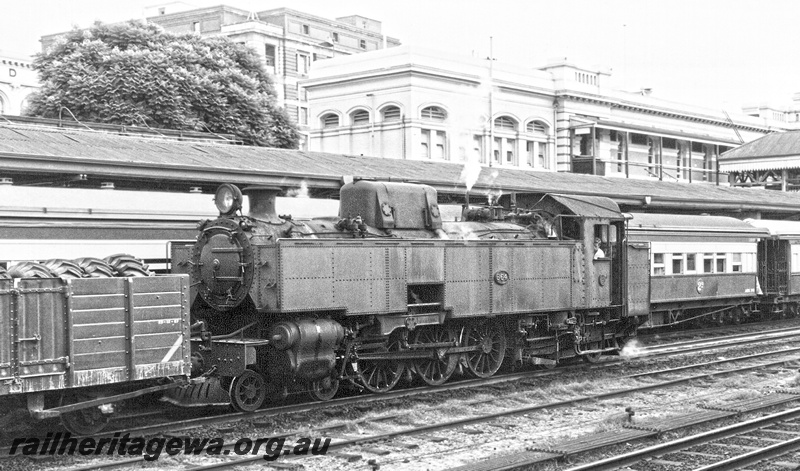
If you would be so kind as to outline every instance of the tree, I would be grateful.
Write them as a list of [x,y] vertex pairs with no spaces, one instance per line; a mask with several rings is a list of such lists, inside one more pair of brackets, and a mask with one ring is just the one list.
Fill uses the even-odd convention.
[[135,21],[123,24],[107,25],[98,23],[86,30],[75,29],[58,39],[54,45],[34,59],[34,67],[39,73],[43,87],[30,98],[27,115],[43,117],[58,117],[64,106],[80,120],[233,134],[247,144],[296,149],[299,135],[283,109],[277,106],[272,82],[257,56],[246,46],[236,44],[226,37],[203,38],[196,35],[178,35],[166,32],[159,26]]

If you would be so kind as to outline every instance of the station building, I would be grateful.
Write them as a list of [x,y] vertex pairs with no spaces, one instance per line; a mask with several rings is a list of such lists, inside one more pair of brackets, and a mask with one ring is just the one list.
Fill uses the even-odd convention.
[[728,175],[719,171],[720,154],[774,131],[798,128],[798,123],[782,115],[756,116],[729,113],[658,99],[647,90],[630,93],[610,88],[610,71],[582,67],[564,59],[536,69],[424,49],[402,46],[353,56],[334,58],[316,64],[302,84],[308,92],[311,111],[309,150],[413,160],[427,160],[506,168],[568,172],[675,182],[728,184]]
[[25,109],[28,97],[31,93],[39,88],[38,76],[35,70],[33,70],[31,59],[24,59],[11,55],[0,53],[0,115],[19,115]]

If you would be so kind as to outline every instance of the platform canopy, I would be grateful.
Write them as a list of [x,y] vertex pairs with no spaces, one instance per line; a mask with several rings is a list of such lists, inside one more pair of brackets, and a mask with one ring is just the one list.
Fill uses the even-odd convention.
[[787,132],[775,132],[764,136],[751,142],[744,144],[721,155],[719,161],[721,172],[742,172],[793,169],[800,168],[800,131],[789,131]]
[[800,194],[716,186],[712,184],[664,182],[653,180],[629,179],[556,172],[480,167],[457,162],[405,160],[244,146],[230,143],[224,139],[208,140],[189,136],[133,135],[125,129],[99,131],[48,127],[29,124],[4,123],[0,119],[0,178],[11,178],[15,185],[98,187],[104,182],[113,182],[116,188],[212,192],[219,183],[278,186],[286,190],[308,188],[312,195],[337,198],[339,188],[346,182],[359,178],[386,181],[407,181],[425,183],[436,188],[442,200],[461,201],[470,182],[471,198],[474,203],[477,195],[520,193],[539,194],[552,193],[609,197],[624,210],[736,213],[760,213],[762,217],[785,218],[800,214]]

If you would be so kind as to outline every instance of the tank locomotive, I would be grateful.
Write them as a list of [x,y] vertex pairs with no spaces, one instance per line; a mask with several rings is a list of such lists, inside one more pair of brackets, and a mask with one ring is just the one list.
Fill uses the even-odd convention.
[[[219,390],[184,391],[184,401],[215,402],[227,393],[233,406],[242,411],[256,410],[271,395],[300,388],[320,400],[333,398],[342,380],[378,394],[393,389],[402,378],[417,379],[431,385],[442,384],[458,371],[481,377],[493,376],[503,364],[553,366],[563,358],[578,357],[595,362],[602,354],[616,352],[636,330],[639,319],[628,315],[625,299],[625,216],[609,198],[547,195],[525,209],[506,210],[498,206],[464,209],[462,222],[443,222],[435,190],[429,186],[359,180],[341,187],[339,216],[300,221],[275,213],[276,188],[221,186],[214,197],[220,217],[200,222],[196,244],[173,247],[173,271],[191,274],[193,306],[193,363],[196,372],[219,378]],[[243,194],[248,196],[250,211],[242,215]]]

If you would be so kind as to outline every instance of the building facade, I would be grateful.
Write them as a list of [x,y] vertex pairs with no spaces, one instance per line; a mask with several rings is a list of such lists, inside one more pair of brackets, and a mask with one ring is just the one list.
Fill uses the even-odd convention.
[[25,109],[28,97],[31,93],[39,88],[38,76],[32,65],[31,59],[22,59],[6,55],[0,55],[0,115],[19,115]]
[[194,33],[211,36],[226,36],[253,49],[262,59],[273,80],[279,102],[286,110],[292,120],[298,124],[301,135],[301,149],[306,149],[309,130],[309,106],[305,89],[300,85],[300,81],[308,76],[319,60],[371,51],[399,45],[399,40],[382,35],[382,22],[356,15],[332,20],[286,8],[252,12],[226,6],[187,10],[184,4],[173,3],[150,8],[146,11],[147,21],[161,25],[165,30],[176,33]]
[[631,93],[609,88],[610,72],[584,68],[563,60],[535,70],[471,57],[461,57],[434,51],[403,46],[349,57],[335,58],[319,63],[302,85],[308,92],[311,111],[309,150],[408,159],[436,160],[492,166],[674,181],[728,183],[727,175],[719,173],[719,154],[778,129],[789,129],[794,125],[783,120],[726,113],[657,99],[647,90]]

